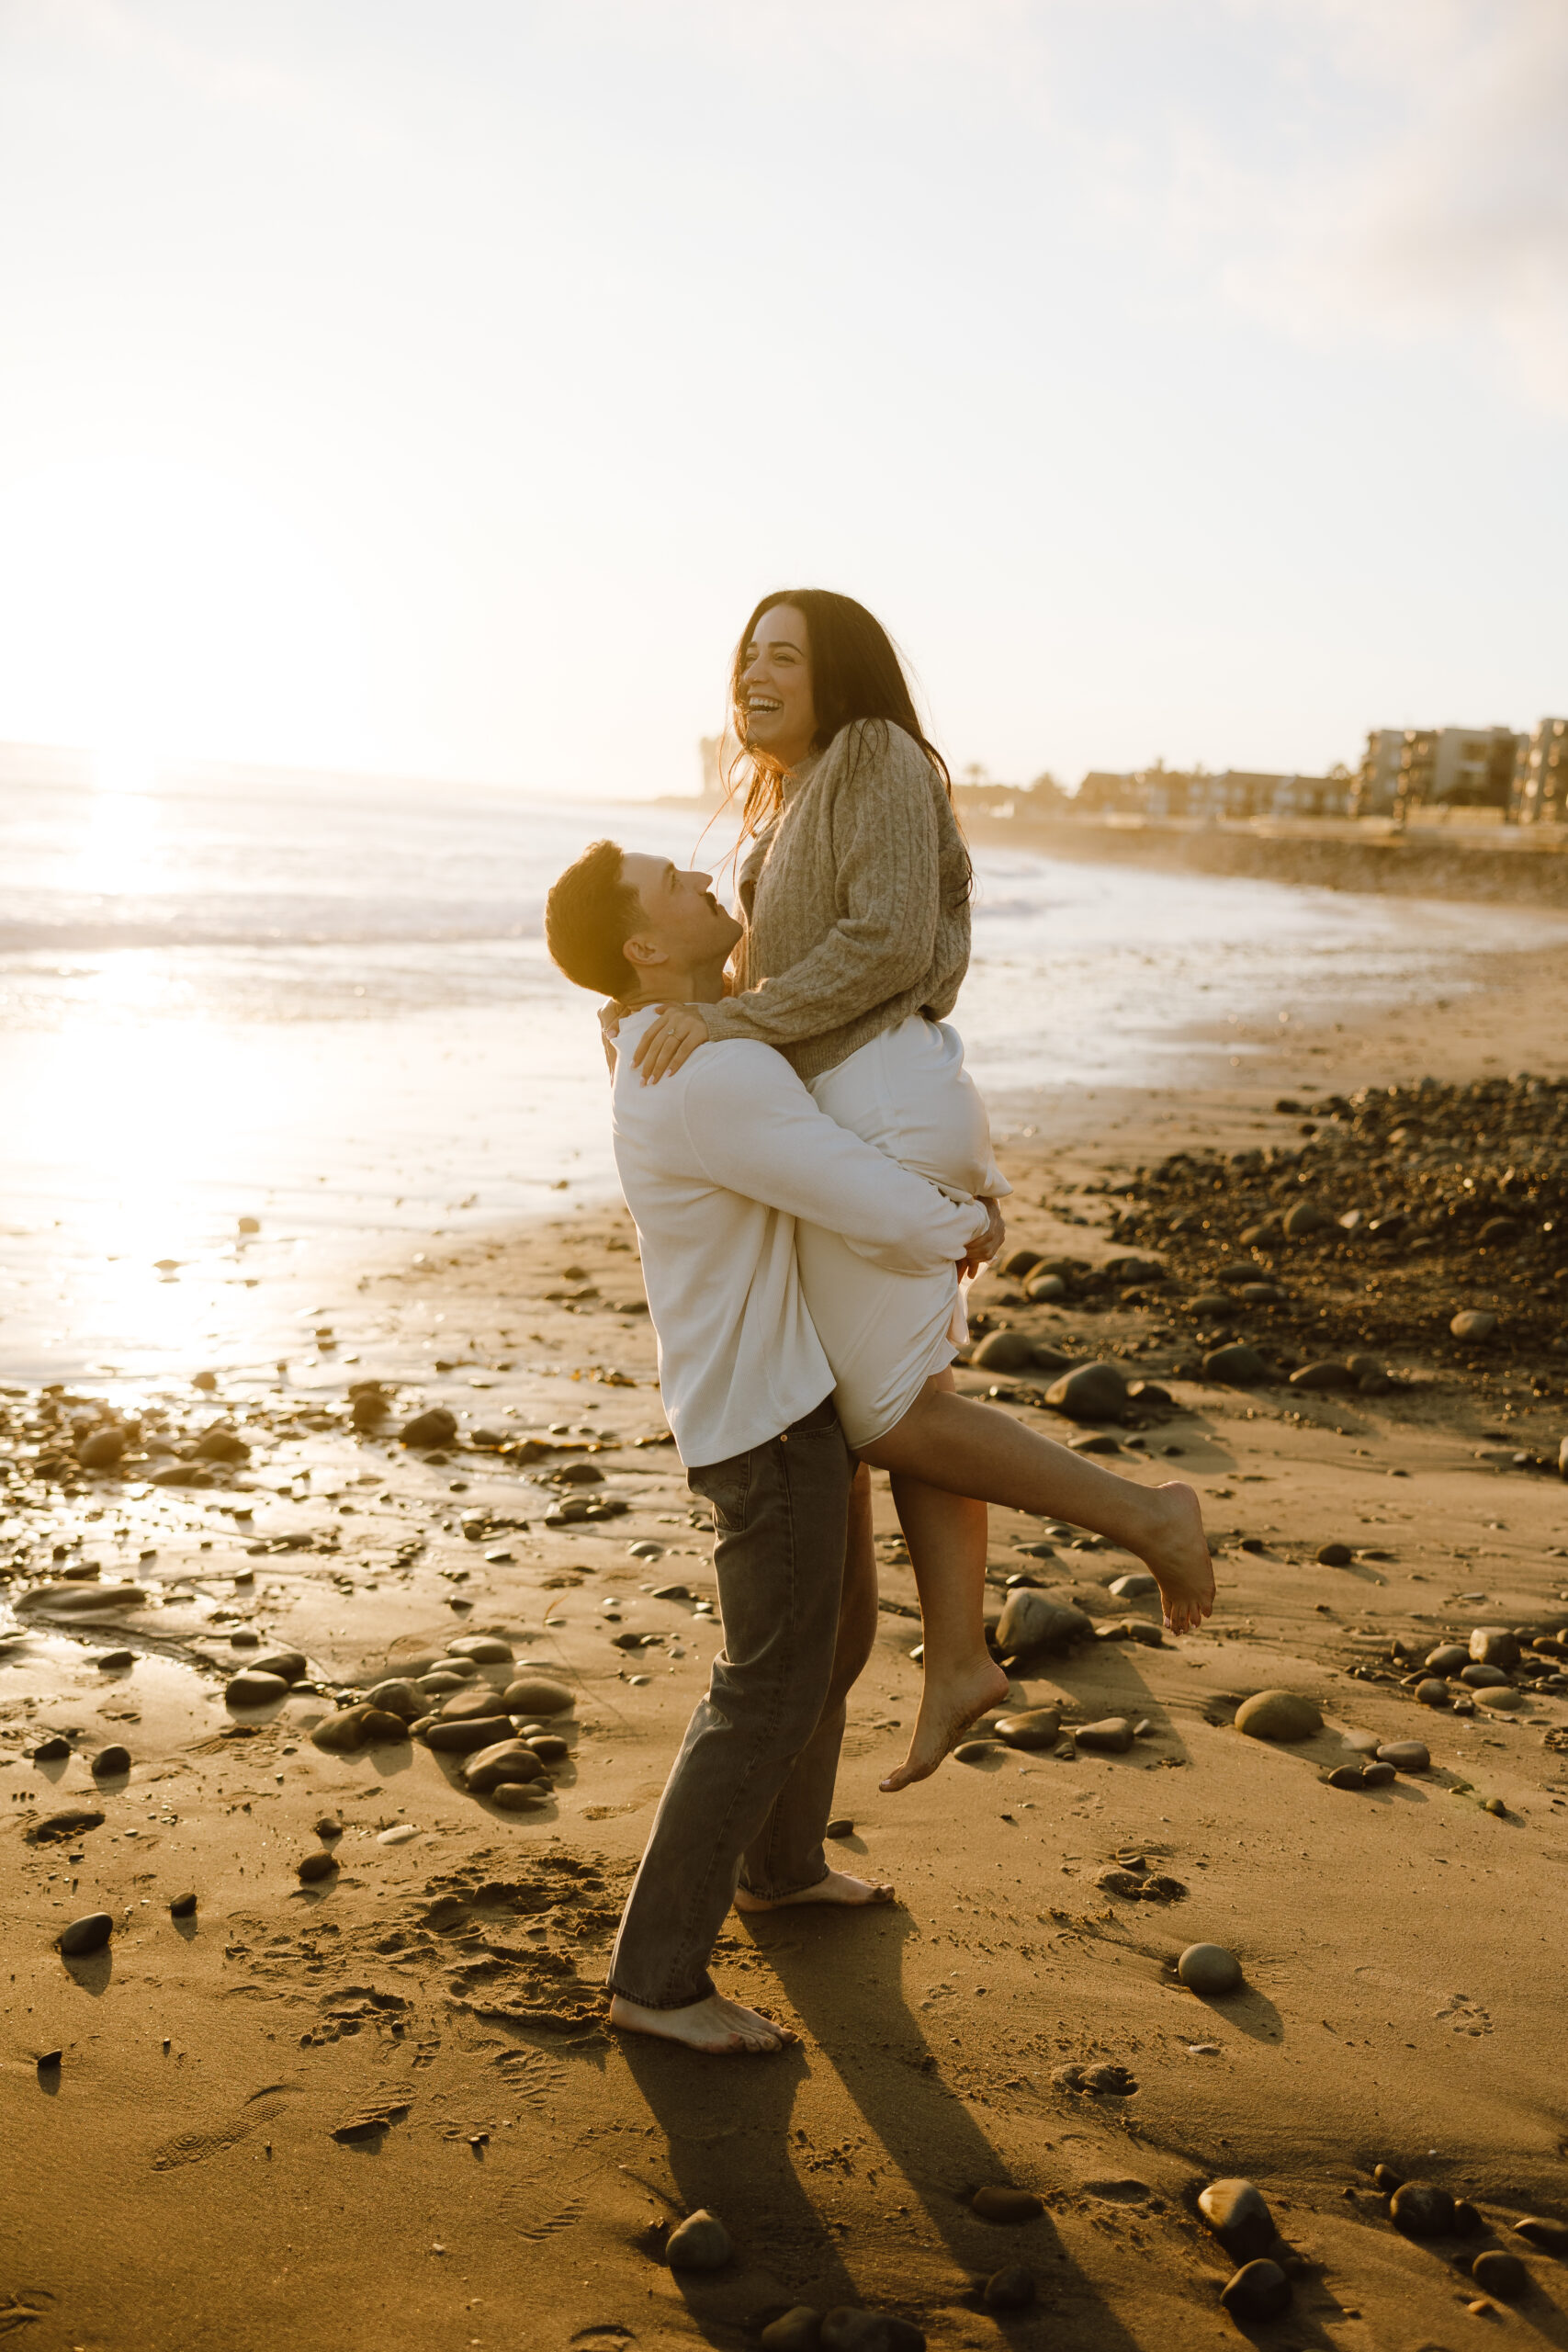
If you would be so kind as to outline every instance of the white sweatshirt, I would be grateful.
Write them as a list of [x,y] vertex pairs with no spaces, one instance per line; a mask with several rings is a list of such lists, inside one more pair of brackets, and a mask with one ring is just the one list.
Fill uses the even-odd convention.
[[615,1153],[625,1195],[637,1227],[665,1408],[684,1465],[703,1467],[772,1440],[832,1392],[835,1378],[806,1307],[795,1262],[795,1219],[807,1220],[841,1235],[868,1258],[895,1274],[927,1275],[959,1259],[987,1221],[973,1201],[955,1202],[819,1112],[800,1080],[774,1048],[743,1038],[700,1046],[677,1073],[645,1086],[632,1057],[655,1012],[647,1008],[621,1020],[613,1089]]

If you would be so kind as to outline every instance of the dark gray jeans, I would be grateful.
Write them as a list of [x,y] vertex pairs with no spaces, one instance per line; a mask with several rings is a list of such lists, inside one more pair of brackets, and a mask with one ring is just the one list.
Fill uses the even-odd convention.
[[740,1455],[688,1472],[689,1487],[712,1504],[724,1642],[666,1786],[617,1935],[608,1980],[610,1990],[648,2007],[682,2007],[714,1993],[707,1960],[738,1884],[776,1897],[815,1883],[828,1873],[822,1838],[830,1809],[845,1717],[842,1702],[823,1713],[832,1676],[845,1564],[848,1505],[855,1464],[829,1399],[778,1437]]

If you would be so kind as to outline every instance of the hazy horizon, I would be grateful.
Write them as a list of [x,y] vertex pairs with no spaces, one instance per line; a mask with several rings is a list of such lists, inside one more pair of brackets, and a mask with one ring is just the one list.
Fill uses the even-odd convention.
[[11,0],[0,31],[0,739],[94,746],[122,775],[157,759],[439,778],[603,797],[691,793],[699,736],[718,731],[731,639],[760,592],[800,581],[861,595],[900,641],[949,761],[1009,780],[1166,763],[1312,773],[1355,760],[1371,726],[1530,724],[1568,704],[1561,547],[1568,492],[1568,15],[1547,0],[801,0],[779,19],[704,0],[588,0],[568,11],[518,0]]

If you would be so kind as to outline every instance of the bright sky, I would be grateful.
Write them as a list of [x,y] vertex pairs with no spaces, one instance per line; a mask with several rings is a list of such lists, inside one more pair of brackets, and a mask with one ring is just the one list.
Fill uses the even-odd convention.
[[728,646],[757,594],[794,581],[844,589],[872,605],[910,657],[948,755],[1009,779],[1165,759],[1290,770],[1355,760],[1370,725],[1529,723],[1568,701],[1568,10],[1560,0],[0,0],[0,738],[491,780],[581,793],[693,789],[696,737],[719,724]]

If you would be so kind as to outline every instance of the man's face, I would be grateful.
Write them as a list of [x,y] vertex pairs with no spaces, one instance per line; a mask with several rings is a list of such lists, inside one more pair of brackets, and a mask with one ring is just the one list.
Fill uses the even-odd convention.
[[626,942],[626,953],[649,985],[656,985],[660,967],[668,967],[684,973],[708,965],[721,967],[742,933],[742,925],[720,907],[712,893],[710,874],[680,870],[671,862],[648,854],[627,853],[623,859],[622,876],[637,893],[646,920]]

